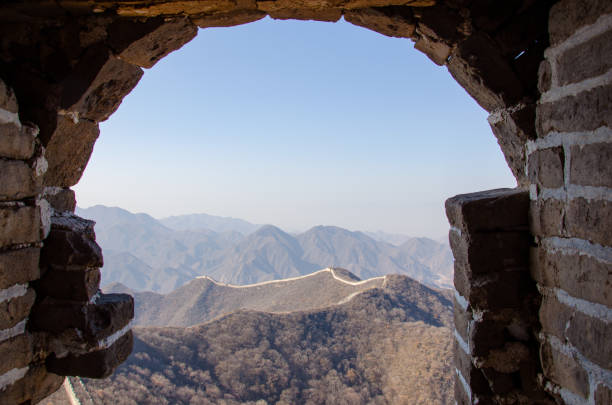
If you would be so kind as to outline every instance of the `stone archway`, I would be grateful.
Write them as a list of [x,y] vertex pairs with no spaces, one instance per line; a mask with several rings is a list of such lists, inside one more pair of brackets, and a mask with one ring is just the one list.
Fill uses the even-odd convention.
[[[610,177],[606,156],[610,154],[609,80],[605,58],[597,58],[597,48],[606,55],[605,37],[612,29],[604,17],[612,11],[605,1],[586,3],[520,0],[504,2],[481,0],[271,0],[101,1],[39,1],[35,3],[18,1],[0,5],[0,119],[2,123],[0,189],[0,303],[6,306],[0,327],[0,346],[17,354],[0,371],[0,397],[18,403],[39,399],[56,389],[61,380],[54,374],[104,376],[129,354],[131,343],[128,321],[134,308],[129,297],[97,296],[101,258],[91,223],[73,216],[74,194],[69,188],[79,181],[99,132],[97,124],[110,116],[150,66],[197,35],[197,27],[230,26],[251,22],[267,16],[283,19],[345,20],[388,36],[408,38],[435,63],[442,65],[491,116],[489,122],[520,188],[463,196],[447,201],[456,266],[456,325],[457,403],[470,403],[485,400],[501,403],[548,401],[543,388],[561,396],[581,395],[593,402],[597,392],[585,389],[562,372],[562,364],[571,364],[566,351],[577,351],[592,360],[576,363],[576,367],[596,366],[609,371],[610,363],[600,364],[588,348],[559,346],[546,311],[576,307],[587,318],[578,331],[595,324],[600,337],[609,332],[610,304],[607,293],[572,280],[572,269],[558,270],[564,277],[549,278],[560,251],[578,261],[583,251],[593,262],[597,279],[610,285],[606,268],[611,242],[605,231],[609,223]],[[533,316],[540,305],[536,281],[545,293],[540,318]],[[586,371],[585,378],[597,387],[600,371]],[[586,141],[574,140],[580,131],[597,131]],[[537,261],[531,270],[528,258],[530,245],[535,248]],[[75,313],[86,314],[74,324],[61,322]],[[71,289],[62,289],[58,280],[70,280]],[[596,161],[596,181],[587,174],[593,172],[591,161]],[[541,320],[546,333],[544,338],[537,336]],[[587,105],[588,114],[582,114],[576,105]],[[565,293],[582,301],[561,300]],[[548,385],[536,382],[542,372]],[[588,62],[578,63],[582,51]],[[100,317],[109,320],[100,328]],[[495,251],[493,262],[486,257]]]

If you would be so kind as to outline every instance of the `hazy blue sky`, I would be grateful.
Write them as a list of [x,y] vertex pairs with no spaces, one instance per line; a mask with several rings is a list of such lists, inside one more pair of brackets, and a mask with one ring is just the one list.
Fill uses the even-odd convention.
[[83,178],[75,188],[80,207],[102,204],[116,206],[158,217],[198,212],[242,218],[257,223],[271,223],[288,230],[304,230],[315,225],[336,225],[355,230],[376,230],[434,237],[444,236],[448,228],[443,206],[445,199],[456,194],[500,187],[513,187],[515,183],[486,120],[487,115],[452,78],[445,68],[436,66],[405,39],[392,39],[342,21],[336,23],[265,20],[237,27],[202,29],[195,39],[145,72],[143,79],[109,120],[101,125],[101,134]]

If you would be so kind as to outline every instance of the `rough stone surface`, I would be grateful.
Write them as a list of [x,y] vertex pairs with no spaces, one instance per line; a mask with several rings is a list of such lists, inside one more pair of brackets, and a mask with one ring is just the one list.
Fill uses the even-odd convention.
[[7,404],[33,404],[37,403],[41,400],[59,389],[63,383],[65,377],[48,372],[43,365],[31,367],[23,378],[15,383],[8,386],[4,391],[0,391],[1,398]]
[[96,267],[98,268],[103,266],[102,250],[97,243],[86,235],[76,232],[62,230],[52,229],[44,244],[41,254],[41,263],[48,266],[52,266],[68,270],[76,268],[78,269]]
[[490,394],[490,389],[488,384],[481,371],[474,366],[469,355],[462,350],[455,340],[454,348],[455,358],[455,365],[470,387],[473,393],[486,394]]
[[0,126],[0,157],[3,157],[11,159],[28,159],[34,154],[34,147],[35,133],[30,126],[18,126],[13,123],[2,123]]
[[563,147],[552,148],[537,150],[529,156],[528,169],[529,179],[534,183],[541,187],[548,188],[558,188],[564,186],[564,165],[565,159]]
[[346,11],[344,15],[345,20],[355,25],[369,29],[387,36],[409,38],[413,37],[415,30],[415,25],[411,10],[406,7],[383,7],[379,8],[371,8]]
[[538,72],[538,89],[542,94],[550,90],[552,83],[552,75],[550,61],[544,60],[540,64]]
[[62,187],[70,187],[76,184],[80,179],[91,155],[95,142],[99,135],[99,129],[96,123],[86,120],[82,120],[75,124],[72,120],[65,116],[63,117],[58,117],[57,126],[46,147],[46,156],[48,163],[48,169],[44,177],[44,184],[47,186]]
[[229,27],[253,22],[263,18],[267,15],[265,12],[258,10],[245,9],[243,10],[237,10],[225,13],[221,13],[212,15],[204,15],[197,17],[191,17],[192,22],[201,28],[216,27]]
[[569,236],[581,238],[606,246],[612,246],[612,232],[610,232],[610,224],[612,224],[612,202],[605,200],[589,200],[582,198],[577,198],[570,201],[569,207],[565,216],[565,225]]
[[24,161],[14,160],[0,160],[0,173],[4,174],[3,180],[0,184],[0,201],[10,201],[19,200],[36,195],[41,191],[42,183],[42,178],[36,175],[35,171]]
[[49,203],[54,210],[60,212],[68,212],[73,213],[76,207],[76,203],[75,192],[68,188],[61,188],[54,187],[50,188],[46,188],[44,193],[44,197]]
[[421,36],[417,41],[414,46],[414,48],[424,53],[435,63],[440,66],[445,64],[450,54],[451,50],[449,46],[442,42],[438,42],[432,40],[426,36]]
[[600,15],[612,12],[612,4],[607,0],[562,0],[557,3],[551,8],[549,21],[550,41],[553,46],[565,40],[581,27],[592,24],[598,19]]
[[568,356],[552,347],[549,343],[544,343],[541,348],[541,357],[543,369],[545,377],[557,384],[568,389],[574,393],[585,399],[588,397],[589,389],[589,384],[588,375],[577,359]]
[[122,100],[135,86],[144,72],[138,67],[114,57],[109,49],[104,46],[92,46],[83,56],[75,67],[72,75],[63,85],[64,90],[61,100],[61,108],[80,117],[96,122],[106,120],[119,106]]
[[584,131],[594,130],[603,126],[612,127],[612,83],[604,86],[600,86],[587,91],[584,91],[574,96],[568,96],[552,102],[543,103],[538,105],[536,116],[537,116],[536,125],[539,136],[544,136],[553,131],[561,132]]
[[519,189],[497,189],[480,192],[458,195],[447,200],[445,204],[447,218],[452,225],[468,233],[487,232],[499,230],[524,229],[528,226],[527,213],[529,209],[529,197],[526,191]]
[[29,289],[25,295],[13,298],[7,301],[0,302],[0,330],[11,328],[28,316],[34,302],[36,295],[33,289]]
[[28,206],[22,207],[0,207],[0,229],[4,230],[0,234],[0,247],[4,247],[9,245],[39,242],[43,238],[41,226],[42,225],[39,207],[32,207]]
[[0,108],[15,114],[18,110],[17,100],[13,91],[10,87],[8,87],[4,81],[0,79]]
[[329,22],[336,22],[342,17],[342,9],[337,9],[315,10],[306,8],[304,9],[297,9],[293,8],[279,9],[273,8],[268,11],[268,14],[271,18],[285,20],[289,19],[300,20],[313,20]]
[[30,320],[33,330],[44,331],[59,335],[69,329],[78,329],[82,335],[82,339],[95,347],[99,340],[109,336],[124,327],[133,319],[134,313],[133,298],[126,294],[102,294],[92,303],[63,300],[46,297],[38,303]]
[[4,289],[17,284],[22,284],[40,278],[39,264],[40,248],[24,248],[22,249],[0,252],[0,289]]
[[117,20],[108,28],[109,40],[110,45],[122,60],[141,67],[150,68],[158,61],[171,52],[181,47],[195,37],[197,33],[197,27],[187,18],[174,18],[169,21],[162,18],[151,19],[143,21],[123,20]]
[[98,291],[100,280],[100,270],[96,268],[89,269],[85,269],[81,271],[63,271],[52,267],[47,269],[43,276],[37,284],[37,291],[42,295],[61,299],[79,301],[89,301],[94,294]]
[[530,223],[530,230],[533,235],[542,237],[549,236],[565,236],[564,226],[565,210],[565,202],[551,198],[549,199],[541,199],[531,202],[531,207],[529,211]]
[[571,151],[570,176],[571,183],[588,186],[612,188],[612,158],[612,143],[596,143],[582,146],[572,146]]
[[598,384],[595,393],[594,397],[595,405],[609,405],[612,401],[612,388],[603,384]]
[[612,345],[609,344],[612,333],[612,323],[587,315],[579,311],[575,311],[570,323],[565,332],[569,342],[594,363],[607,370],[612,369]]
[[132,331],[128,331],[125,335],[120,338],[112,345],[108,348],[91,352],[78,356],[72,354],[62,358],[57,358],[53,356],[47,359],[46,364],[48,370],[57,374],[69,376],[73,375],[91,378],[105,378],[111,375],[114,370],[128,357],[132,350],[133,344],[133,338]]
[[541,247],[532,249],[532,261],[530,267],[533,277],[539,284],[550,287],[560,288],[566,291],[572,296],[612,307],[612,264],[584,254],[569,254],[548,251]]
[[19,369],[27,366],[32,360],[33,355],[32,348],[32,340],[30,334],[22,334],[1,342],[0,343],[0,359],[3,359],[0,363],[0,376],[10,370],[15,368]]
[[612,66],[612,60],[610,57],[612,54],[612,30],[608,30],[585,43],[574,47],[568,50],[559,57],[558,64],[558,79],[559,85],[564,85],[577,82],[606,73]]

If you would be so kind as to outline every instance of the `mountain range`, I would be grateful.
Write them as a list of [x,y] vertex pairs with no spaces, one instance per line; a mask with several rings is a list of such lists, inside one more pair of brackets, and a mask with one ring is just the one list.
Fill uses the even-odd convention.
[[[392,274],[404,274],[431,286],[448,287],[452,285],[452,255],[447,245],[427,238],[407,238],[399,246],[373,238],[364,233],[331,226],[317,226],[301,234],[292,235],[272,225],[255,225],[239,219],[218,217],[202,214],[178,216],[158,220],[146,214],[134,214],[120,208],[97,205],[86,209],[77,208],[77,215],[96,221],[97,241],[103,249],[105,264],[102,273],[102,286],[117,282],[135,291],[148,291],[167,293],[200,276],[207,276],[219,282],[241,285],[300,276],[328,267],[344,267],[362,279]],[[386,237],[398,241],[398,235],[379,234],[379,239]]]

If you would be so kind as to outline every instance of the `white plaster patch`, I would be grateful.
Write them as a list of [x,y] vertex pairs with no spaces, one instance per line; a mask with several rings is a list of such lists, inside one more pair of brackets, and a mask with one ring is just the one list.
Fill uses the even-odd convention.
[[120,338],[132,329],[133,320],[128,323],[128,324],[118,331],[111,335],[105,338],[98,341],[98,347],[101,349],[105,349],[111,346]]
[[555,295],[560,302],[579,311],[592,317],[600,319],[608,323],[612,322],[612,308],[610,308],[605,305],[595,303],[574,297],[570,295],[565,291],[561,289],[553,288]]
[[17,113],[13,113],[3,109],[0,109],[0,123],[10,123],[15,124],[20,130],[21,128],[21,124]]
[[467,309],[469,305],[468,301],[461,295],[459,293],[457,290],[454,290],[454,295],[457,302],[460,306],[460,307],[463,311],[467,311]]
[[4,374],[0,375],[0,389],[2,389],[9,385],[24,377],[30,367],[25,367],[19,369],[15,368],[10,370]]
[[458,234],[458,236],[462,236],[462,232],[461,229],[458,228],[454,226],[451,226],[450,229],[451,232],[454,232]]
[[568,132],[564,133],[556,132],[550,132],[544,137],[527,141],[527,156],[538,150],[545,149],[564,145],[571,146],[577,145],[582,146],[597,143],[612,143],[612,128],[604,126],[602,126],[594,130],[582,132]]
[[48,235],[50,231],[51,227],[51,218],[53,210],[50,204],[44,199],[38,199],[37,204],[40,210],[42,239],[45,239]]
[[612,82],[612,68],[608,72],[596,77],[587,79],[577,83],[573,83],[560,87],[555,87],[541,95],[540,102],[541,103],[553,102],[569,96],[574,96],[585,91],[604,85],[606,85]]
[[457,331],[456,329],[453,331],[455,339],[464,352],[469,356],[471,355],[471,351],[467,342],[465,342],[461,336]]
[[[530,184],[530,199],[533,200],[540,198],[544,200],[551,199],[555,199],[563,201],[568,201],[580,198],[588,200],[601,200],[612,201],[612,189],[605,187],[597,187],[569,184],[563,187],[553,189],[547,188],[541,188],[538,193],[536,185]],[[536,189],[532,190],[532,185]]]
[[0,342],[6,340],[24,333],[25,331],[25,327],[27,322],[27,318],[26,318],[11,328],[0,330]]
[[71,405],[81,405],[81,403],[76,395],[76,394],[70,381],[69,377],[66,377],[63,384]]
[[6,301],[10,300],[17,297],[20,297],[26,294],[28,289],[28,284],[18,284],[5,289],[0,291],[0,303]]
[[470,388],[467,382],[461,373],[456,367],[455,369],[456,373],[463,387],[464,391],[467,395],[471,404],[472,401],[472,393]]
[[592,243],[586,240],[577,238],[550,237],[542,239],[542,246],[553,252],[558,251],[570,254],[586,255],[605,263],[612,264],[612,248]]

